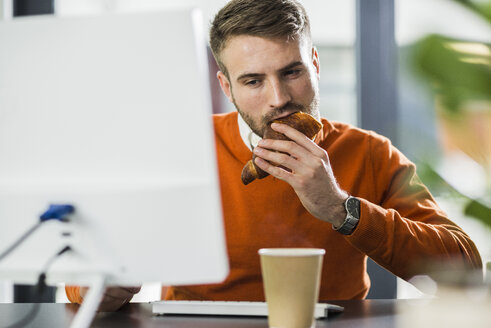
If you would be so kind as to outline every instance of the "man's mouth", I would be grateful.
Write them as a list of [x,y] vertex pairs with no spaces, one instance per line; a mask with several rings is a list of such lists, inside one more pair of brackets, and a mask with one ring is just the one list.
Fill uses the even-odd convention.
[[288,111],[284,112],[270,120],[269,124],[270,124],[275,120],[281,119],[291,115],[299,111],[297,110],[293,111]]

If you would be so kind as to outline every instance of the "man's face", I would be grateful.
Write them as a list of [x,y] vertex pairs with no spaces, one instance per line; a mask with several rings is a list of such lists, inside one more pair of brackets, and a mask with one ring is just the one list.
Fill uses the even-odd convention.
[[246,122],[257,135],[262,136],[269,122],[275,119],[300,111],[308,113],[319,119],[318,100],[319,61],[317,53],[304,38],[288,41],[277,39],[273,40],[252,36],[243,35],[230,38],[221,54],[221,59],[228,72],[228,78],[223,72],[218,72],[217,76],[223,91],[234,104],[240,114]]

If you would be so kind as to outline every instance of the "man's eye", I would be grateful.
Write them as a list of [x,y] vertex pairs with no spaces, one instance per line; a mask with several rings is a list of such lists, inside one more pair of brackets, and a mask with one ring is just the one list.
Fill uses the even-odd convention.
[[289,70],[285,72],[285,75],[290,76],[294,76],[299,74],[300,72],[300,70],[298,69],[294,69],[296,70]]
[[247,80],[245,84],[249,86],[254,86],[258,85],[260,81],[258,80],[249,80],[248,82]]

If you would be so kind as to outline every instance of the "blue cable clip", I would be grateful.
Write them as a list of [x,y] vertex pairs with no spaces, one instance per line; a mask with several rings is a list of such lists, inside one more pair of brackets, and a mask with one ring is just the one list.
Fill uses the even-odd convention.
[[48,209],[48,210],[43,213],[40,217],[41,222],[42,222],[54,219],[55,220],[64,221],[62,222],[68,221],[66,217],[65,216],[74,212],[76,208],[72,205],[68,204],[59,205],[61,204],[51,204]]

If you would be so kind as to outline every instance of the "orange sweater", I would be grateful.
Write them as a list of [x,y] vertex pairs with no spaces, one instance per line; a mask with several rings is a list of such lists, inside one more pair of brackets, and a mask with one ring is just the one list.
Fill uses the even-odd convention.
[[[331,224],[316,219],[305,210],[292,188],[286,183],[271,176],[244,186],[240,181],[242,167],[253,156],[239,135],[236,112],[214,116],[219,171],[227,245],[230,264],[230,274],[223,284],[211,285],[170,287],[167,292],[166,299],[255,300],[264,300],[258,250],[264,247],[313,247],[325,249],[320,296],[320,300],[351,299],[363,299],[367,294],[370,284],[366,269],[367,256],[398,276],[406,280],[417,274],[422,273],[418,263],[430,260],[459,260],[475,268],[482,267],[480,256],[474,244],[462,230],[447,218],[444,212],[438,207],[427,189],[417,178],[414,165],[382,136],[344,124],[323,120],[323,129],[316,138],[316,142],[328,152],[334,173],[342,189],[361,199],[361,215],[359,223],[352,235],[345,236],[333,230]],[[72,302],[81,302],[77,287],[67,287],[67,295]]]

